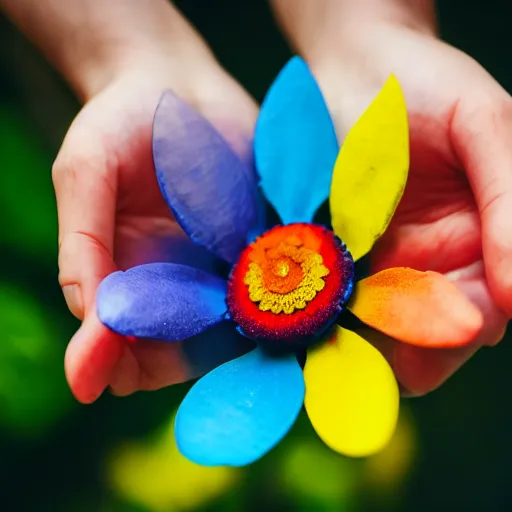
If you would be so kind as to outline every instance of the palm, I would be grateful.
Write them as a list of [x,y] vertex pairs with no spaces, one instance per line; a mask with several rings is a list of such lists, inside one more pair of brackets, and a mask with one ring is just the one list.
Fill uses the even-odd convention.
[[[431,269],[445,273],[461,269],[481,260],[481,247],[479,215],[467,177],[454,151],[452,120],[459,101],[465,93],[464,89],[449,86],[454,82],[464,87],[467,83],[454,78],[475,69],[476,65],[472,60],[437,40],[409,32],[407,45],[403,39],[404,35],[400,34],[401,48],[407,48],[400,56],[399,62],[381,62],[380,69],[389,71],[391,65],[403,86],[410,114],[410,135],[411,157],[410,176],[403,199],[390,227],[379,247],[375,265],[409,265],[419,269]],[[410,73],[414,66],[419,54],[422,60],[421,73]],[[390,39],[390,46],[394,45],[394,39]],[[444,70],[451,70],[451,75]]]
[[[408,184],[400,205],[387,232],[377,246],[374,261],[376,267],[381,268],[392,266],[409,266],[422,270],[429,269],[444,273],[460,270],[481,260],[481,240],[479,215],[467,177],[450,148],[449,125],[437,127],[438,134],[427,134],[429,124],[435,121],[425,113],[414,112],[414,106],[410,125],[411,135],[411,164]],[[448,104],[447,110],[454,108]]]
[[[105,274],[115,270],[155,261],[178,261],[190,263],[209,264],[208,256],[191,243],[173,218],[158,186],[153,164],[151,142],[153,116],[160,96],[166,85],[158,81],[150,84],[144,82],[114,85],[107,89],[88,104],[78,117],[68,135],[69,141],[82,141],[89,136],[96,151],[89,166],[101,166],[102,189],[113,195],[115,202],[115,219],[113,238],[114,265],[103,269]],[[132,344],[102,326],[93,311],[86,315],[87,339],[71,342],[66,358],[68,379],[76,395],[83,401],[92,400],[109,384],[117,394],[126,394],[141,389],[154,389],[184,380],[191,375],[184,374],[180,343],[166,343],[147,340],[143,343]],[[214,97],[211,104],[196,106],[206,115],[212,112],[212,121],[221,131],[225,125],[228,139],[238,151],[247,137],[246,128],[255,122],[249,115],[254,106],[248,96],[244,96],[237,90],[234,101],[247,102],[237,111],[247,112],[247,118],[237,116],[236,123],[232,121],[234,109],[223,113]],[[108,203],[103,196],[95,201],[94,206],[109,215]],[[110,252],[102,241],[91,237],[99,252]],[[235,82],[227,81],[227,87],[233,88]]]
[[395,371],[404,385],[421,393],[435,388],[483,344],[493,344],[501,339],[507,321],[491,296],[483,268],[481,220],[468,177],[454,149],[468,143],[460,123],[455,120],[459,107],[472,101],[472,90],[478,86],[487,87],[490,78],[482,68],[469,57],[433,38],[410,30],[385,26],[369,32],[351,64],[363,61],[372,72],[366,83],[354,72],[354,83],[347,82],[342,86],[345,96],[339,105],[339,128],[344,134],[377,91],[378,84],[384,82],[390,71],[395,73],[404,90],[409,113],[411,160],[409,179],[403,198],[387,231],[375,248],[372,259],[373,271],[396,266],[407,266],[422,270],[430,269],[447,274],[481,309],[486,323],[480,337],[471,346],[453,351],[435,351],[397,344],[393,346]]
[[[133,131],[131,138],[126,140],[126,147],[122,148],[123,156],[119,161],[119,198],[116,219],[115,247],[116,263],[121,270],[140,264],[156,261],[180,261],[179,252],[186,249],[189,254],[194,248],[173,218],[157,184],[152,158],[151,145],[151,127],[154,111],[158,97],[154,97],[151,107],[140,113],[139,124]],[[132,393],[134,384],[137,389],[156,389],[182,380],[180,354],[180,344],[172,344],[144,339],[144,343],[124,344],[123,354],[114,368],[109,384],[117,394]]]
[[[403,86],[410,113],[411,164],[409,181],[402,201],[388,231],[377,248],[374,260],[375,267],[408,266],[420,269],[430,269],[451,275],[479,306],[493,325],[491,331],[484,332],[481,343],[495,342],[502,332],[506,321],[490,296],[483,269],[480,217],[467,175],[454,149],[464,135],[459,132],[454,120],[458,106],[469,95],[474,84],[488,79],[484,70],[472,59],[439,41],[423,35],[408,32],[409,44],[404,44],[404,34],[400,34],[402,48],[407,48],[401,56],[400,65],[393,69]],[[416,64],[409,60],[422,58],[422,73],[410,73]]]
[[[391,71],[396,75],[404,91],[409,113],[411,162],[409,179],[404,196],[388,230],[377,246],[372,261],[374,270],[392,266],[409,266],[419,269],[429,269],[449,274],[456,279],[491,321],[498,320],[500,325],[491,333],[484,334],[493,341],[497,334],[502,332],[505,321],[490,297],[481,262],[482,258],[480,218],[467,175],[454,148],[464,144],[464,135],[455,121],[456,112],[462,104],[472,104],[472,92],[477,88],[487,89],[492,79],[478,64],[465,54],[428,35],[386,24],[368,28],[359,38],[359,45],[350,56],[341,55],[343,76],[336,88],[325,90],[331,98],[339,132],[345,134],[374,96]],[[366,64],[361,72],[361,62]]]
[[166,241],[177,235],[180,231],[164,200],[157,183],[153,166],[151,150],[151,123],[158,97],[156,94],[148,104],[147,109],[132,113],[125,121],[117,120],[122,126],[132,122],[132,128],[126,139],[122,139],[116,149],[119,155],[117,159],[118,193],[115,233],[115,247],[114,251],[116,264],[122,270],[138,264],[169,259],[166,249],[173,248]]

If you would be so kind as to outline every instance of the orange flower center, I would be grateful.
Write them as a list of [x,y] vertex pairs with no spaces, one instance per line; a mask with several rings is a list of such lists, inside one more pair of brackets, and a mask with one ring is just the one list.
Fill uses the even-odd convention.
[[302,280],[304,276],[301,266],[291,259],[286,257],[273,260],[271,259],[262,265],[263,273],[263,279],[265,287],[272,292],[284,294],[290,292],[298,286]]
[[295,235],[284,232],[274,234],[271,241],[264,237],[255,242],[250,265],[244,277],[244,282],[249,288],[249,296],[252,301],[259,303],[259,310],[290,314],[297,309],[302,309],[326,286],[323,278],[329,274],[329,270],[324,266],[322,256],[311,248],[306,247],[304,241]]

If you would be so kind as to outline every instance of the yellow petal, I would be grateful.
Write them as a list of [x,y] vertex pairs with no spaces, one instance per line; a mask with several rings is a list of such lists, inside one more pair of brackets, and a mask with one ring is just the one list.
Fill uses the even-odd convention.
[[337,327],[332,337],[327,341],[309,349],[304,374],[306,387],[305,407],[314,428],[322,440],[335,451],[354,457],[368,456],[378,452],[385,447],[393,435],[398,417],[399,403],[399,391],[393,372],[384,358],[375,348],[358,335],[350,331]]
[[369,252],[375,242],[385,231],[401,198],[406,183],[409,165],[409,148],[407,114],[405,102],[400,86],[395,77],[391,75],[378,95],[349,132],[340,151],[334,168],[330,196],[330,205],[333,228],[335,232],[347,245],[356,261]]

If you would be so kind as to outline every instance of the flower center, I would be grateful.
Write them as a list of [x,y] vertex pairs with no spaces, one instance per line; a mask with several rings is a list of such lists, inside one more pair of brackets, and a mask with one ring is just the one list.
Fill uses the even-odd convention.
[[352,257],[344,245],[332,232],[321,226],[301,223],[275,227],[262,235],[243,252],[238,263],[233,269],[230,277],[227,302],[230,315],[245,335],[259,341],[307,345],[317,339],[334,321],[352,292],[354,269]]
[[322,256],[316,252],[303,246],[300,240],[292,234],[278,243],[276,247],[262,247],[261,251],[255,252],[244,278],[244,282],[248,287],[250,301],[258,303],[260,311],[270,311],[275,314],[283,313],[291,314],[298,309],[304,309],[308,303],[315,298],[316,294],[324,288],[325,284],[323,278],[329,274],[329,270],[324,266]]

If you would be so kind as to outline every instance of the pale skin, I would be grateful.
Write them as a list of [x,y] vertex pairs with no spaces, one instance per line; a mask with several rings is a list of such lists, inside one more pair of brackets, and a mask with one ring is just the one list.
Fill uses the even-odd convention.
[[[258,112],[256,102],[217,62],[202,39],[166,0],[132,1],[128,0],[0,0],[0,5],[11,18],[42,49],[85,103],[69,130],[53,168],[59,218],[59,280],[71,312],[84,322],[69,344],[64,365],[69,384],[78,401],[89,403],[97,399],[106,388],[119,395],[161,388],[176,381],[176,352],[171,344],[155,342],[129,343],[100,324],[94,309],[95,290],[103,277],[116,269],[143,262],[165,259],[166,249],[154,241],[178,230],[157,187],[152,166],[150,138],[152,117],[161,91],[169,87],[200,111],[222,132],[237,152],[245,154]],[[450,351],[422,349],[386,341],[380,345],[407,394],[424,394],[438,387],[482,345],[494,345],[501,339],[512,312],[512,118],[512,99],[476,61],[437,39],[433,5],[430,0],[270,0],[276,16],[293,49],[307,60],[321,86],[341,139],[392,71],[403,86],[410,114],[411,165],[409,182],[402,202],[388,232],[378,244],[372,260],[374,271],[394,265],[441,271],[455,281],[484,314],[485,328],[469,347]]]

